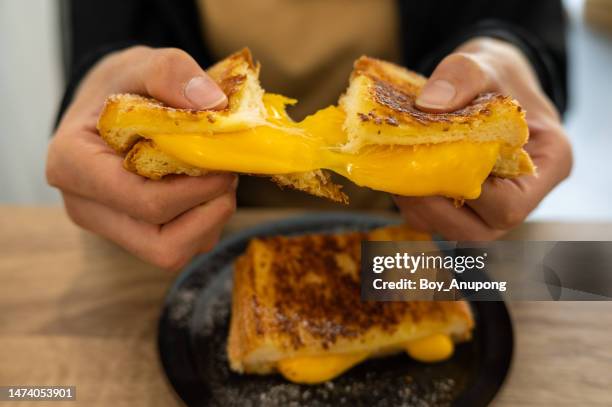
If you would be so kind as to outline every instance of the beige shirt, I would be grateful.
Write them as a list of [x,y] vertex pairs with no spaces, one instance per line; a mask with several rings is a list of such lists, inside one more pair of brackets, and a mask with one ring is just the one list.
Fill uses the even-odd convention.
[[[254,56],[262,65],[260,80],[266,92],[279,93],[299,100],[299,104],[289,110],[292,117],[299,120],[321,108],[337,103],[339,97],[346,88],[354,60],[363,54],[392,61],[399,61],[399,17],[395,0],[198,0],[204,38],[214,59],[218,60],[245,46],[250,48]],[[244,204],[275,206],[302,206],[329,207],[323,200],[306,196],[302,193],[286,193],[279,195],[269,181],[251,177],[242,177],[239,192],[239,200]],[[351,206],[358,208],[389,208],[392,204],[388,195],[357,187],[340,177],[336,177],[351,198]]]

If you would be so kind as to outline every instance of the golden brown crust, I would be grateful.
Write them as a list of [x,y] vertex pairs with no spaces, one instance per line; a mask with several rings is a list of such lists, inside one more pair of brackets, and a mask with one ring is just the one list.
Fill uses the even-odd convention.
[[241,50],[231,55],[208,69],[207,72],[212,79],[214,79],[224,92],[228,98],[228,105],[225,110],[232,110],[235,98],[240,97],[239,93],[243,90],[243,86],[247,78],[245,72],[245,65],[248,71],[255,75],[259,74],[260,65],[254,63],[250,50],[246,47]]
[[418,74],[387,62],[363,56],[355,62],[351,78],[354,79],[359,76],[368,77],[372,82],[370,87],[371,99],[377,103],[380,110],[376,112],[361,112],[361,120],[380,120],[393,126],[403,123],[416,123],[424,125],[429,125],[433,123],[468,123],[477,121],[482,116],[490,116],[494,105],[497,106],[502,104],[522,114],[522,109],[518,103],[510,97],[494,93],[483,93],[467,106],[454,112],[444,113],[428,113],[416,108],[415,101],[422,88],[426,82],[426,78]]
[[167,175],[174,174],[183,174],[191,176],[200,176],[204,175],[209,171],[191,166],[165,154],[156,148],[153,141],[142,139],[133,146],[124,159],[124,166],[127,170],[153,180],[158,180]]
[[[354,62],[353,70],[351,74],[351,81],[360,76],[367,76],[376,81],[386,82],[392,84],[405,93],[411,95],[417,94],[426,82],[426,78],[413,71],[405,70],[396,65],[378,59],[365,56],[362,56]],[[403,70],[404,77],[398,75],[398,70]]]
[[[238,258],[234,268],[241,271],[234,273],[234,288],[232,294],[232,316],[230,324],[230,330],[233,334],[228,337],[228,355],[233,369],[240,372],[243,370],[241,363],[231,362],[240,360],[241,356],[248,352],[247,344],[255,342],[254,336],[262,334],[261,328],[254,325],[257,318],[250,317],[250,315],[257,315],[257,305],[252,283],[253,279],[253,261],[251,255],[246,254]],[[242,312],[246,309],[252,309],[252,313]]]
[[315,170],[310,172],[285,174],[279,175],[272,175],[271,180],[275,182],[280,188],[287,187],[303,191],[313,195],[328,199],[338,203],[349,204],[349,198],[342,190],[342,186],[334,183],[331,178],[328,172],[324,170]]
[[[245,47],[227,57],[218,63],[210,67],[207,71],[212,78],[219,83],[223,83],[224,81],[231,83],[233,78],[245,76],[237,73],[245,63],[250,70],[256,72],[259,68],[259,64],[255,64],[253,60],[252,55],[249,49]],[[228,94],[235,93],[231,87],[223,90]]]
[[454,332],[456,339],[467,339],[473,326],[472,314],[466,304],[461,302],[398,302],[361,301],[359,279],[360,257],[360,242],[365,239],[386,240],[428,240],[429,236],[414,232],[404,227],[389,227],[366,233],[356,232],[332,235],[318,234],[295,237],[274,237],[254,239],[235,265],[232,317],[228,346],[228,354],[233,370],[266,373],[274,369],[270,363],[252,363],[257,354],[266,353],[268,360],[294,354],[332,352],[341,349],[346,353],[369,342],[372,347],[383,346],[387,339],[418,335],[419,329],[443,332],[446,325],[461,325],[461,331]]

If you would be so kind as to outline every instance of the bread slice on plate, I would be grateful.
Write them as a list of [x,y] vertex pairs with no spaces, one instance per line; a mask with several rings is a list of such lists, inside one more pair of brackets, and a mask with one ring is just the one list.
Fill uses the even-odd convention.
[[252,239],[245,253],[235,263],[231,321],[227,349],[231,369],[239,373],[268,374],[279,372],[289,380],[301,383],[317,383],[332,379],[365,359],[405,352],[422,361],[436,361],[451,356],[453,343],[468,340],[475,325],[470,308],[466,302],[378,302],[361,300],[359,279],[360,257],[360,244],[363,239],[380,240],[428,240],[429,236],[414,232],[402,226],[394,226],[375,230],[369,233],[353,232],[338,234],[315,234],[293,237],[272,237]]

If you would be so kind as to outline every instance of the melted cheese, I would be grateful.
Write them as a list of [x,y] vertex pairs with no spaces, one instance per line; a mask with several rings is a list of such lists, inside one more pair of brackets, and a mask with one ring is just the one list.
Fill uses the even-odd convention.
[[[335,378],[367,358],[370,353],[364,352],[339,355],[330,355],[306,357],[299,357],[282,360],[277,364],[278,371],[288,380],[295,383],[312,384],[324,382]],[[445,360],[451,357],[454,351],[454,345],[452,340],[448,335],[440,334],[436,334],[413,341],[405,345],[406,352],[414,359],[423,362],[431,363]]]
[[340,146],[345,143],[347,138],[343,128],[344,112],[336,106],[325,108],[297,123],[291,120],[285,111],[285,105],[296,102],[279,95],[265,94],[264,99],[268,114],[267,124],[238,132],[207,134],[168,134],[142,135],[151,139],[160,150],[188,164],[205,169],[257,174],[282,174],[304,172],[320,169],[329,169],[342,175],[358,185],[400,195],[413,196],[442,195],[452,197],[473,199],[480,195],[481,185],[492,170],[499,153],[499,142],[458,142],[412,146],[392,146],[372,145],[363,147],[355,154],[340,151]]
[[407,344],[406,345],[406,351],[412,358],[422,362],[432,363],[445,360],[451,357],[454,351],[454,344],[452,340],[448,335],[440,334],[436,334],[431,336],[413,341]]
[[313,357],[301,357],[288,359],[280,361],[277,366],[280,373],[288,380],[295,383],[314,384],[331,380],[367,358],[368,353],[363,352],[354,354],[340,355],[329,355]]

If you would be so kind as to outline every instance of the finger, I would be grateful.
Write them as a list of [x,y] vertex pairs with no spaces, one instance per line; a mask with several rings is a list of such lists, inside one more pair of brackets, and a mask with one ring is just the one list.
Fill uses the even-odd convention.
[[108,95],[115,93],[135,93],[154,97],[172,107],[198,110],[226,108],[228,101],[227,97],[222,90],[197,63],[193,58],[183,51],[171,48],[157,49],[141,46],[136,46],[110,55],[102,60],[96,67],[89,72],[83,83],[89,85],[79,87],[71,104],[65,113],[59,127],[60,129],[69,123],[93,128]]
[[411,211],[423,221],[429,224],[433,232],[438,233],[448,240],[469,241],[486,241],[495,239],[503,235],[503,231],[492,229],[468,208],[464,207],[457,208],[450,199],[439,197],[427,197],[423,198],[413,197],[397,197],[398,206],[403,207],[402,211]]
[[218,108],[224,108],[228,101],[227,97],[219,86],[206,73],[190,55],[179,49],[168,48],[156,50],[152,52],[140,81],[141,91],[174,107],[200,110]]
[[236,207],[235,193],[226,193],[205,204],[199,206],[189,211],[182,215],[174,221],[162,226],[161,232],[168,240],[177,242],[188,248],[190,253],[195,253],[206,252],[212,249],[218,238],[225,224],[234,212]]
[[235,209],[235,200],[233,194],[225,194],[205,204],[192,209],[167,225],[159,226],[136,220],[124,214],[93,201],[71,194],[64,194],[65,207],[71,219],[80,226],[108,238],[144,260],[168,270],[177,270],[186,264],[197,253],[210,250],[218,240],[222,228]]
[[527,216],[531,210],[524,193],[528,190],[529,181],[527,177],[520,179],[509,179],[494,177],[493,176],[488,178],[482,186],[482,191],[480,197],[475,200],[466,200],[465,204],[475,212],[487,224],[492,228],[501,229],[510,229],[521,223]]
[[465,53],[454,53],[442,60],[432,74],[416,100],[416,106],[422,110],[435,113],[455,111],[466,106],[480,93],[492,90],[493,84],[488,67],[474,55]]
[[408,204],[404,204],[403,197],[399,196],[394,196],[393,198],[396,203],[404,221],[404,222],[414,230],[426,233],[431,233],[435,232],[433,229],[431,224],[429,223],[419,215],[415,211],[411,210],[411,206]]
[[483,185],[481,196],[475,200],[469,200],[465,203],[471,208],[490,226],[497,229],[510,229],[519,225],[548,193],[558,184],[569,175],[572,164],[571,149],[566,138],[559,129],[550,129],[532,132],[531,141],[525,146],[537,168],[537,175],[508,179],[493,177],[488,178]]
[[211,174],[199,177],[169,177],[155,182],[123,169],[123,159],[107,147],[100,138],[93,134],[86,134],[82,137],[68,137],[56,136],[52,143],[65,143],[61,148],[50,149],[47,165],[47,178],[50,184],[73,194],[96,201],[117,211],[125,213],[136,219],[155,224],[166,223],[193,207],[211,200],[229,191],[235,191],[237,179],[235,175],[228,173]]
[[173,107],[199,110],[224,108],[227,104],[228,98],[221,89],[188,53],[176,48],[168,48],[154,49],[139,46],[127,49],[102,62],[105,69],[93,70],[91,81],[109,85],[99,92],[95,89],[91,89],[83,96],[90,105],[92,98],[100,97],[104,98],[110,93],[134,93],[151,96]]

